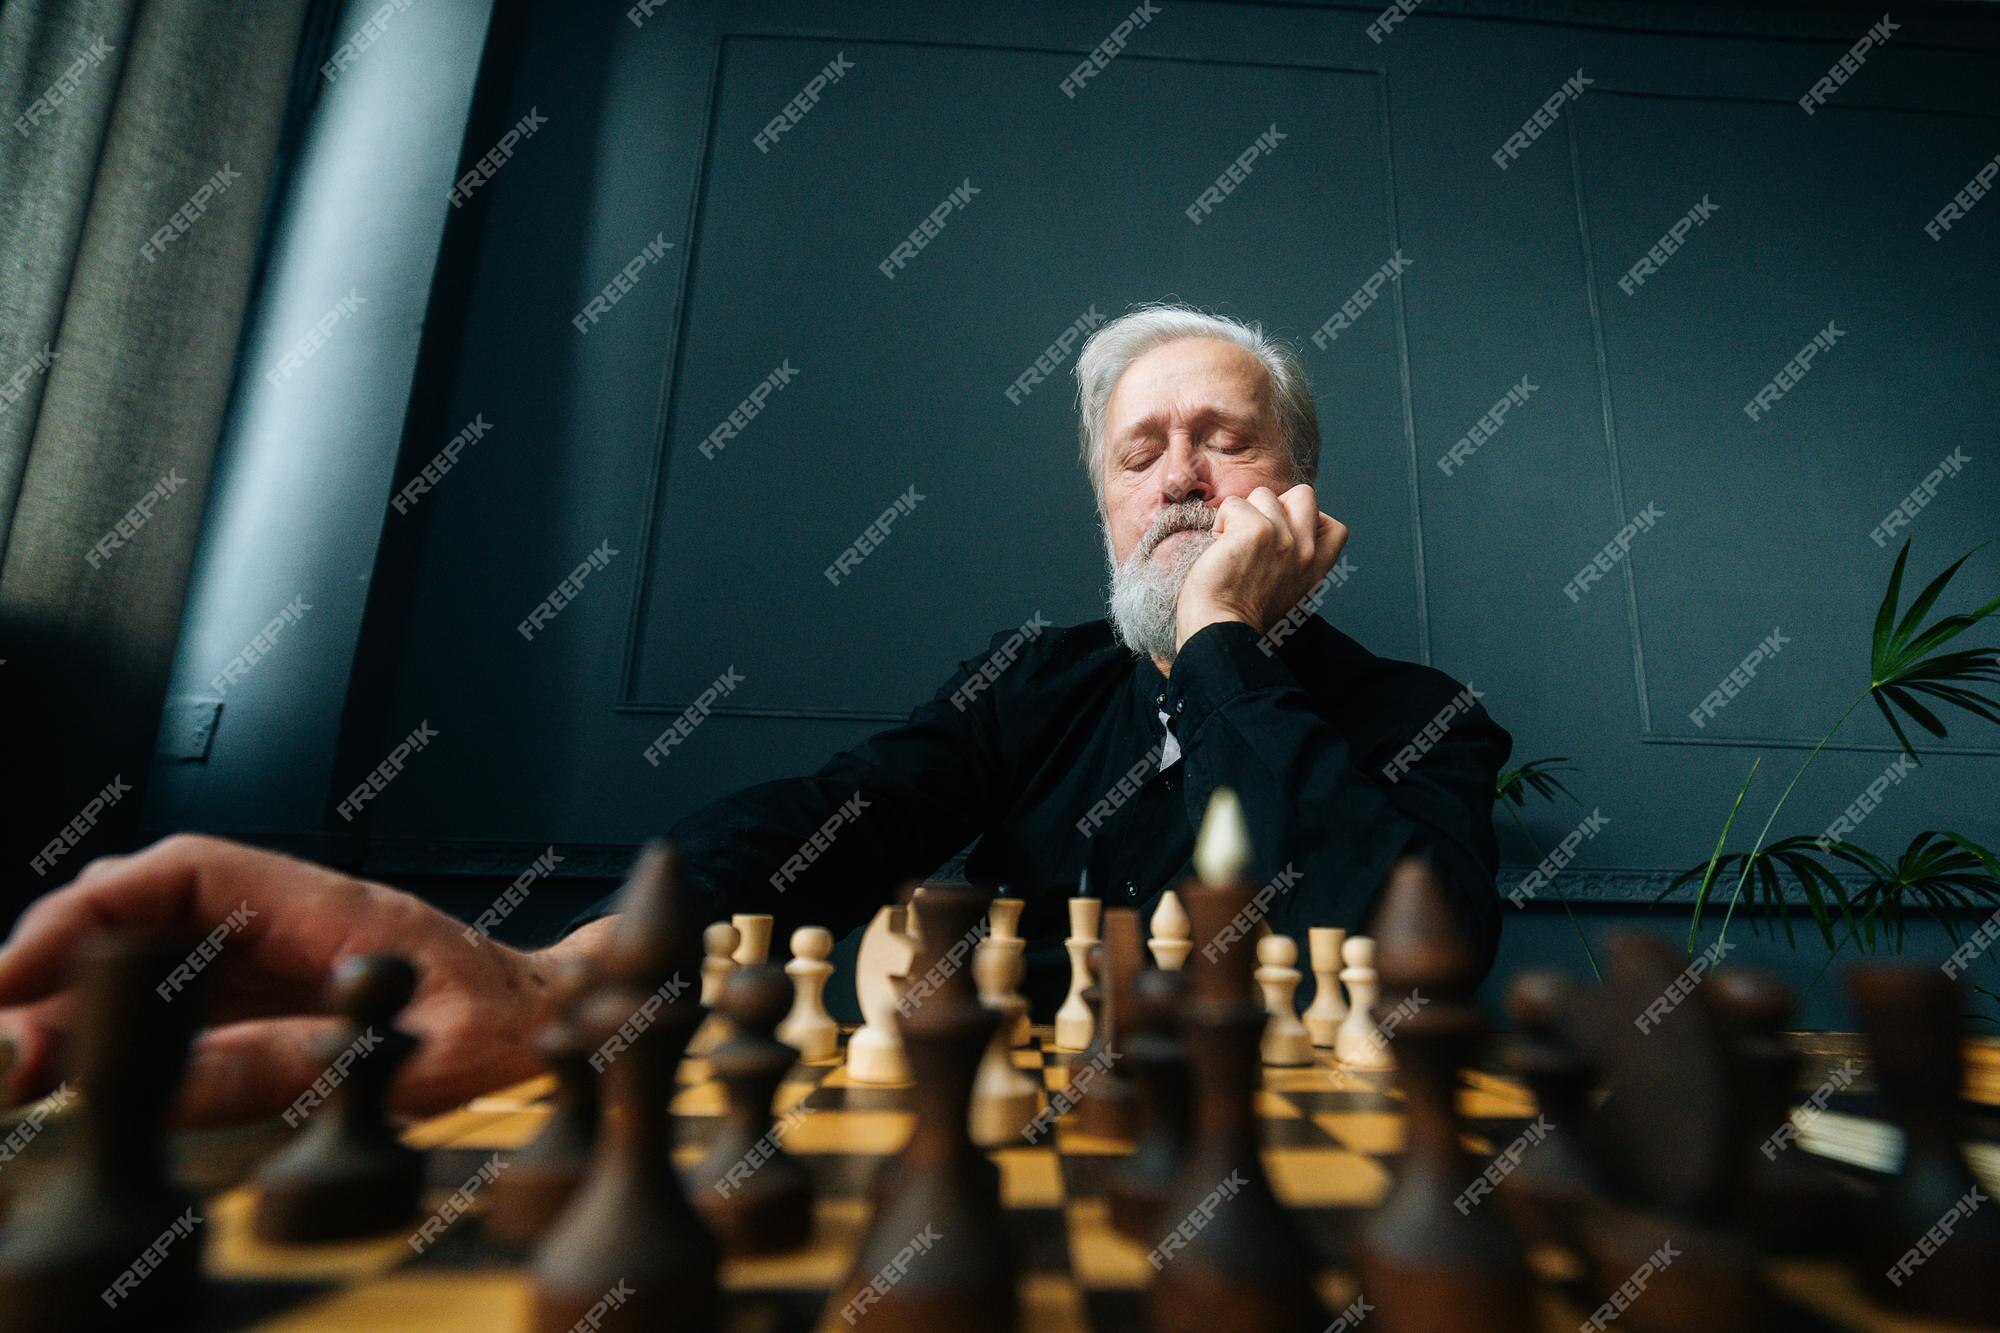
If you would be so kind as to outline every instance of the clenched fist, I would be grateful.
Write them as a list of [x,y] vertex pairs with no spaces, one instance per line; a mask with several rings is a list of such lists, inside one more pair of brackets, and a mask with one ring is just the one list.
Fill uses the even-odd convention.
[[1313,487],[1300,483],[1279,494],[1261,485],[1244,497],[1225,497],[1216,511],[1212,542],[1194,563],[1181,586],[1176,608],[1176,650],[1206,625],[1232,620],[1248,624],[1262,634],[1307,597],[1331,569],[1347,540],[1347,527],[1319,511]]

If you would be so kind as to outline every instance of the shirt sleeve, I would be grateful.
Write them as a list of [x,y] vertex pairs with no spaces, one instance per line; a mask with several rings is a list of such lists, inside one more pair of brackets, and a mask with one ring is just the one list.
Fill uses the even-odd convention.
[[[676,847],[709,921],[740,912],[771,913],[779,940],[799,924],[824,925],[837,939],[872,915],[901,882],[929,874],[980,833],[1006,785],[996,701],[996,662],[1012,663],[1007,634],[995,635],[988,654],[961,667],[906,720],[838,753],[812,775],[757,784],[705,805],[674,823],[664,836]],[[565,933],[615,910],[614,898],[606,898],[570,922]]]
[[1322,717],[1281,657],[1260,650],[1257,631],[1245,623],[1225,622],[1205,627],[1186,641],[1170,675],[1177,731],[1186,757],[1185,791],[1189,818],[1197,827],[1216,787],[1235,789],[1248,821],[1258,882],[1283,884],[1268,913],[1275,929],[1303,938],[1309,925],[1364,929],[1392,862],[1407,849],[1427,850],[1442,873],[1482,957],[1489,966],[1499,941],[1498,850],[1491,819],[1498,775],[1512,747],[1511,737],[1484,710],[1471,690],[1428,668],[1415,668],[1408,684],[1385,692],[1386,734],[1358,755],[1350,739]]

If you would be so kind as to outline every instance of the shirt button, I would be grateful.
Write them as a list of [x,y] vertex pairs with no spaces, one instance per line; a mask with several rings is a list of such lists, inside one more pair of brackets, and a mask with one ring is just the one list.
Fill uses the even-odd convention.
[[1128,880],[1123,887],[1124,895],[1131,900],[1136,900],[1139,895],[1139,890],[1137,884]]

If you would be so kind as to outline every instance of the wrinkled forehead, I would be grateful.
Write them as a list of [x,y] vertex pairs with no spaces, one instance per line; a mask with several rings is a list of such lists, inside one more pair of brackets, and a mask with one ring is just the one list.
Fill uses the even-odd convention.
[[1106,410],[1108,433],[1115,437],[1139,427],[1216,412],[1263,417],[1271,408],[1273,385],[1267,368],[1253,352],[1227,340],[1209,337],[1180,338],[1148,350],[1129,365],[1115,383]]

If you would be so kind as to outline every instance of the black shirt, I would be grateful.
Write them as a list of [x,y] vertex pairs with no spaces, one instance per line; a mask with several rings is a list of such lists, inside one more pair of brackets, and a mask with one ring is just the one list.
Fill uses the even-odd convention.
[[[1275,883],[1268,918],[1303,944],[1309,924],[1362,929],[1391,862],[1414,842],[1428,850],[1454,892],[1469,934],[1489,967],[1498,942],[1497,849],[1492,823],[1496,779],[1513,743],[1466,688],[1433,667],[1378,656],[1316,616],[1268,654],[1251,626],[1219,622],[1188,638],[1168,678],[1117,641],[1106,621],[999,635],[906,720],[835,756],[812,776],[761,783],[700,808],[668,830],[712,920],[745,911],[775,914],[779,942],[797,925],[825,925],[837,938],[869,919],[901,883],[928,875],[969,845],[964,877],[1023,899],[1028,972],[1024,988],[1038,1017],[1050,1014],[1067,989],[1067,905],[1083,872],[1106,905],[1142,908],[1145,923],[1160,893],[1188,876],[1195,835],[1212,791],[1227,786],[1239,795],[1251,835],[1255,884]],[[1172,760],[1160,712],[1169,714],[1182,755]]]

